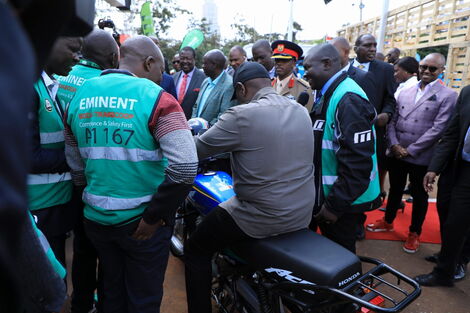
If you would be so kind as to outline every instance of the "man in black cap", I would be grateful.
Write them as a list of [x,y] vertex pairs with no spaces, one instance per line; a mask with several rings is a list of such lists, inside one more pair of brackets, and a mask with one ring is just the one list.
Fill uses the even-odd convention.
[[210,289],[211,285],[211,257],[217,251],[236,242],[251,238],[263,238],[306,228],[311,220],[315,197],[313,175],[313,137],[310,118],[305,108],[293,101],[279,95],[272,89],[269,74],[263,66],[254,62],[246,62],[239,67],[235,74],[233,83],[236,98],[242,105],[232,107],[219,117],[219,121],[200,137],[195,140],[199,159],[227,152],[232,152],[231,164],[234,178],[234,189],[237,195],[222,203],[206,216],[185,245],[186,287],[189,313],[211,313]]
[[272,57],[275,61],[275,68],[277,77],[272,80],[272,85],[278,94],[282,95],[294,100],[298,100],[300,94],[304,92],[308,93],[309,96],[307,104],[305,106],[310,113],[314,102],[314,98],[308,82],[296,77],[294,70],[297,60],[302,56],[303,52],[302,48],[296,44],[292,42],[284,40],[277,40],[270,45],[273,51],[273,55]]

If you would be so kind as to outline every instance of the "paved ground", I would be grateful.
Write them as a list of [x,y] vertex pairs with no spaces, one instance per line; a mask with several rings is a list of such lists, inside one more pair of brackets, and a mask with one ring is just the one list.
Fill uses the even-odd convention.
[[[423,244],[419,252],[413,255],[407,254],[402,250],[400,242],[375,240],[367,240],[362,242],[358,243],[358,254],[377,258],[406,274],[410,276],[414,276],[418,274],[426,273],[432,270],[433,265],[425,261],[424,257],[439,250],[439,245],[427,244]],[[423,287],[422,295],[411,305],[407,309],[402,312],[407,313],[470,313],[470,278],[467,278],[452,288],[429,288]],[[169,263],[165,281],[165,292],[164,299],[161,310],[162,313],[187,313],[186,306],[186,301],[184,289],[184,269],[180,260],[171,257]]]

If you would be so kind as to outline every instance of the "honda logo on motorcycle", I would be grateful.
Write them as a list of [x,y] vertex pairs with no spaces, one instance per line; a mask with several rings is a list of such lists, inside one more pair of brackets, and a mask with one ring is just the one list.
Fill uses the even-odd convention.
[[353,280],[359,276],[361,274],[358,272],[356,273],[350,277],[338,283],[338,287],[343,287],[341,286],[345,285]]

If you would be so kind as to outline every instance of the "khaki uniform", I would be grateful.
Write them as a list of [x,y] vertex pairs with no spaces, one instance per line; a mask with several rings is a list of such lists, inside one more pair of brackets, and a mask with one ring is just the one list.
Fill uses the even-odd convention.
[[[285,96],[291,99],[296,101],[301,93],[305,91],[309,94],[309,100],[305,106],[309,113],[311,111],[313,106],[314,100],[314,95],[312,94],[312,90],[309,85],[309,83],[302,79],[300,79],[292,75],[289,81],[282,89],[279,93],[280,95]],[[272,81],[272,85],[276,90],[276,86],[278,79],[276,76]]]

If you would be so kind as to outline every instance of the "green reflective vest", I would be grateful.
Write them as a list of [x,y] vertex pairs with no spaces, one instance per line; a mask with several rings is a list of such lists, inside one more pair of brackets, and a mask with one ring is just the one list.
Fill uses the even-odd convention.
[[[65,173],[30,174],[28,177],[28,186],[29,206],[30,210],[36,210],[70,202],[72,194],[72,183],[70,173]],[[40,144],[42,148],[55,149],[64,149],[64,127],[61,112],[58,107],[59,103],[52,99],[41,77],[34,86],[39,98],[39,104],[38,115],[40,138]]]
[[139,217],[164,179],[164,172],[167,162],[149,129],[149,122],[157,101],[162,91],[160,87],[149,80],[122,73],[110,73],[88,80],[75,96],[69,107],[67,121],[77,141],[80,152],[85,164],[85,174],[88,182],[83,195],[85,206],[84,214],[87,219],[106,225],[114,225],[129,222]]
[[66,271],[62,264],[58,261],[47,240],[43,233],[37,227],[33,217],[31,214],[29,214],[32,225],[35,232],[46,255],[54,270],[60,277],[60,278],[64,279],[66,275]]
[[[325,198],[327,197],[333,185],[338,177],[337,172],[338,162],[336,156],[336,151],[339,147],[333,126],[335,123],[335,117],[338,103],[347,92],[352,92],[357,94],[366,99],[368,98],[363,90],[350,78],[347,78],[340,83],[333,93],[330,99],[326,114],[325,125],[322,143],[322,185]],[[378,196],[380,191],[376,149],[375,150],[372,159],[373,163],[372,170],[370,174],[370,181],[367,190],[351,204],[355,205],[374,201]],[[375,135],[375,129],[373,125],[372,131]],[[370,132],[368,135],[372,135]]]
[[85,59],[81,59],[78,64],[74,66],[68,76],[62,76],[56,75],[55,78],[59,81],[60,85],[57,94],[57,96],[64,107],[68,106],[75,94],[78,89],[83,85],[86,80],[99,76],[102,70],[100,66],[93,62]]

